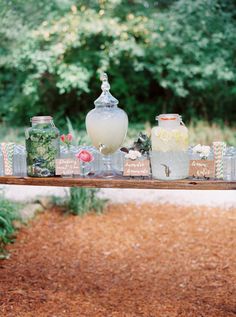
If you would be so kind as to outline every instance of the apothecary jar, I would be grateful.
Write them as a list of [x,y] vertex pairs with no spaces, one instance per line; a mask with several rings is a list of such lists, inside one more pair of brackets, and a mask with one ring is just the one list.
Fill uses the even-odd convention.
[[87,132],[93,144],[102,155],[102,157],[104,164],[104,170],[97,174],[97,176],[106,177],[114,177],[120,173],[112,167],[112,159],[111,155],[116,152],[120,148],[123,143],[126,136],[127,131],[128,127],[128,119],[127,115],[124,110],[118,107],[118,100],[111,95],[110,90],[110,83],[109,85],[107,74],[104,73],[102,77],[102,83],[101,90],[102,88],[102,93],[98,99],[94,103],[96,107],[88,113],[86,117],[86,126]]
[[55,159],[59,157],[60,149],[60,135],[59,131],[55,126],[52,117],[48,116],[36,116],[31,119],[32,127],[25,130],[25,134],[26,138],[27,162],[27,174],[30,176],[42,177],[55,176]]
[[153,178],[164,180],[172,180],[183,179],[188,177],[189,164],[188,145],[188,130],[185,126],[180,115],[176,114],[163,114],[156,117],[158,121],[158,126],[153,128],[151,137],[152,145],[151,161]]

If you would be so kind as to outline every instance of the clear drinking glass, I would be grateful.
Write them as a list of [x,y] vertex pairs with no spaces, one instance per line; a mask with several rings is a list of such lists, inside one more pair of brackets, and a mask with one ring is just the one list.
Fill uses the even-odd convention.
[[104,72],[102,79],[102,93],[99,98],[95,102],[95,108],[88,113],[86,117],[86,124],[87,132],[93,144],[102,155],[104,166],[104,170],[97,174],[97,176],[106,177],[113,177],[121,174],[115,170],[112,164],[112,154],[116,152],[121,146],[126,136],[127,131],[128,127],[128,118],[126,113],[121,109],[117,106],[118,100],[113,97],[109,91],[110,87],[107,76]]
[[225,154],[223,157],[223,179],[227,181],[231,181],[236,180],[236,149],[233,147],[228,147]]
[[115,168],[117,170],[122,174],[124,167],[125,153],[119,150],[117,150],[112,156],[113,165]]
[[2,151],[1,146],[0,147],[0,176],[3,176],[4,174],[4,163]]
[[20,145],[19,147],[20,153],[20,173],[21,175],[19,176],[27,176],[27,155],[25,146]]
[[26,154],[26,150],[24,146],[20,145],[15,145],[14,149],[13,164],[13,175],[16,176],[26,176],[27,174]]
[[[74,154],[72,149],[72,145],[68,145],[70,146],[64,146],[60,147],[60,158],[63,159],[75,159],[75,154]],[[73,174],[63,174],[62,177],[66,178],[73,177]]]

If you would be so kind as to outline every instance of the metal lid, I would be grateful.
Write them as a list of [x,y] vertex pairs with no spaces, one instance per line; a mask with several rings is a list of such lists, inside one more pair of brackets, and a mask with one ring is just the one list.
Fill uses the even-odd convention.
[[162,114],[158,116],[157,115],[155,119],[158,120],[167,121],[182,120],[182,117],[178,114]]
[[33,123],[39,123],[37,124],[44,123],[49,123],[53,121],[53,117],[49,116],[35,116],[33,117],[32,117],[30,121]]
[[94,103],[96,107],[104,107],[102,106],[109,107],[116,106],[119,102],[117,99],[112,96],[109,90],[110,90],[110,85],[108,81],[108,77],[106,73],[103,73],[102,78],[101,76],[102,83],[101,87],[102,91],[102,94],[98,97],[100,98],[96,99]]

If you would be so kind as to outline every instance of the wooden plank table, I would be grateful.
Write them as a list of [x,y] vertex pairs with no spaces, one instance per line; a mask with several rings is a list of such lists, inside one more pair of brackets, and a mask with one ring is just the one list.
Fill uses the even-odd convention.
[[0,184],[13,185],[21,185],[44,186],[69,187],[77,187],[100,188],[119,188],[154,189],[164,189],[187,190],[236,190],[236,181],[231,182],[227,182],[222,180],[201,180],[189,179],[174,181],[165,181],[155,180],[150,178],[142,179],[121,177],[114,179],[105,179],[92,177],[80,178],[66,178],[58,177],[38,178],[26,177],[6,176],[2,176],[0,179]]

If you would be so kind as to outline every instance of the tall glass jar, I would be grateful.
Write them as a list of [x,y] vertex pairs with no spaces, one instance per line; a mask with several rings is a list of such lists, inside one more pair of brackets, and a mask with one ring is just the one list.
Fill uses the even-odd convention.
[[151,135],[152,147],[151,161],[152,167],[152,176],[157,179],[164,180],[172,180],[183,179],[188,177],[189,166],[188,143],[188,130],[183,123],[180,115],[176,114],[163,114],[158,116],[157,115],[158,125],[152,129],[152,137]]
[[93,109],[87,114],[86,119],[86,126],[87,132],[91,140],[93,145],[101,152],[104,165],[104,171],[100,172],[100,176],[105,177],[111,177],[115,176],[119,174],[112,166],[112,154],[116,152],[122,145],[126,136],[127,131],[128,127],[128,119],[127,115],[124,110],[120,109],[117,105],[118,105],[118,100],[111,95],[110,91],[110,87],[107,76],[104,72],[102,79],[102,93],[99,98],[95,102],[95,109]]
[[52,117],[48,116],[38,116],[31,119],[32,127],[27,129],[25,133],[26,139],[27,163],[27,172],[28,176],[37,177],[46,177],[55,175],[55,158],[59,157],[60,149],[60,135],[59,131],[55,126]]

